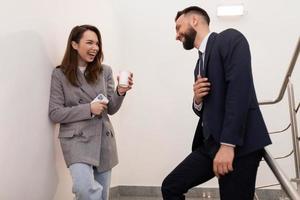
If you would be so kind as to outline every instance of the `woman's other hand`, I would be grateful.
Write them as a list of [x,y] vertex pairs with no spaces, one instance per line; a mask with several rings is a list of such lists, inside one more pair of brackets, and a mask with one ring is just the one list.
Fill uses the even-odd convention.
[[102,102],[94,102],[90,104],[91,108],[91,113],[95,115],[100,115],[106,108],[107,110],[107,104]]

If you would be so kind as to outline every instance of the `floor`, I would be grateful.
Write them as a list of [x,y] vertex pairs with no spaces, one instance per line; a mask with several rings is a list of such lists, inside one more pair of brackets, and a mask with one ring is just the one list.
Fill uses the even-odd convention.
[[[111,200],[162,200],[162,198],[160,197],[136,197],[138,196],[132,197],[128,196],[126,197],[122,197],[110,199]],[[186,200],[217,200],[219,199],[209,198],[186,198]]]
[[[135,197],[129,196],[124,196],[126,197],[112,198],[109,200],[162,200],[162,198],[160,197],[153,197],[133,196]],[[220,199],[213,198],[209,198],[205,197],[207,198],[186,198],[186,200],[218,200]],[[274,198],[271,198],[272,200],[290,200],[289,198],[285,197],[278,197]],[[269,200],[270,198],[266,198]],[[260,200],[262,200],[261,198]]]
[[[119,186],[111,189],[111,196],[110,200],[162,200],[160,188],[158,187],[135,186]],[[218,192],[218,189],[210,188],[192,188],[187,195],[186,200],[220,200]],[[266,190],[256,190],[256,195],[258,197],[253,200],[289,200],[285,194],[282,190],[274,189],[270,189]]]

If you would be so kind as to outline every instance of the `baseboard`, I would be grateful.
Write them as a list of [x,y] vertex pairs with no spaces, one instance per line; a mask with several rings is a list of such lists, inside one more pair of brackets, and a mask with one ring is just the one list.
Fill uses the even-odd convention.
[[[116,198],[124,196],[124,197],[129,196],[133,196],[154,197],[161,197],[161,191],[160,187],[154,186],[117,186],[110,189],[110,197],[112,198]],[[191,198],[203,198],[210,196],[210,198],[219,198],[219,192],[218,188],[192,188],[186,195],[186,197]],[[275,200],[282,196],[284,196],[284,192],[282,190],[278,189],[258,189],[260,190],[256,190],[256,194],[258,195],[259,199],[268,200]]]
[[119,190],[120,186],[116,186],[111,188],[110,187],[110,191],[109,195],[110,199],[113,199],[121,197],[120,196],[120,191]]

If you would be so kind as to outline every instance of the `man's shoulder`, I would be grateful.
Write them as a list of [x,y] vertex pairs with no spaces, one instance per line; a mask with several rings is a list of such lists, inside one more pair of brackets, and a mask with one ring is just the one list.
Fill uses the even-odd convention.
[[225,43],[225,44],[229,42],[238,41],[240,40],[238,39],[245,39],[245,36],[239,31],[235,29],[231,28],[229,29],[227,29],[223,31],[218,34],[218,41],[221,43]]
[[226,37],[232,38],[240,36],[243,36],[243,34],[239,31],[235,29],[231,28],[227,29],[219,33],[218,36],[221,38],[228,38]]

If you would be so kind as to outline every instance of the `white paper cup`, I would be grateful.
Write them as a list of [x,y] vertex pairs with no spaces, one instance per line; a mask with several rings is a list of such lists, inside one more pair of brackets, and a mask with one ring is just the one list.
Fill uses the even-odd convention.
[[128,87],[129,85],[129,78],[131,73],[127,70],[122,70],[121,72],[120,70],[119,79],[119,86],[122,87]]

